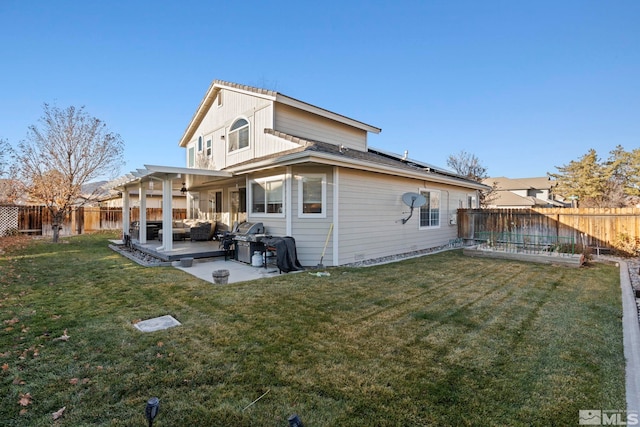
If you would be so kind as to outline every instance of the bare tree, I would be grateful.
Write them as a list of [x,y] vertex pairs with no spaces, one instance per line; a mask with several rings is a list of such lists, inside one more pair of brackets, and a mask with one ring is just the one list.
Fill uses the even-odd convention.
[[199,153],[196,155],[195,164],[196,168],[205,169],[214,169],[215,167],[215,162],[214,162],[212,157],[207,155],[204,153]]
[[487,174],[487,170],[480,162],[476,156],[463,150],[456,155],[450,155],[447,160],[447,165],[453,169],[458,174],[476,182],[481,182],[488,177]]
[[109,132],[104,122],[88,114],[83,107],[77,109],[71,106],[64,109],[44,104],[44,115],[40,118],[39,125],[30,125],[27,139],[18,145],[16,163],[30,198],[34,201],[44,204],[52,215],[53,241],[57,242],[59,238],[59,230],[71,211],[83,205],[87,199],[82,196],[82,186],[101,177],[116,177],[123,160],[123,143],[120,135]]
[[0,139],[0,179],[5,178],[8,172],[9,166],[9,159],[11,152],[11,147],[8,142],[8,141],[4,139]]
[[3,139],[0,139],[0,203],[14,203],[21,192],[21,187],[20,182],[15,179],[16,169],[13,160],[15,152],[7,140]]
[[[474,181],[478,182],[482,182],[488,177],[486,167],[483,166],[477,156],[474,155],[463,150],[456,155],[450,155],[447,160],[447,165],[454,170],[457,174]],[[492,189],[480,192],[480,206],[484,207],[492,201],[496,196],[497,183],[493,183]]]

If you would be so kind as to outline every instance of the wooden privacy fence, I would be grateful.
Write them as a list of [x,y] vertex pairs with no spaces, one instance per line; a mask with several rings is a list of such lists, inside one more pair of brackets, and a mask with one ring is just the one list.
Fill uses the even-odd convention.
[[601,248],[620,249],[629,244],[636,246],[640,244],[640,208],[537,208],[532,209],[458,209],[458,237],[468,239],[475,239],[480,232],[495,232],[518,233],[535,236],[544,235],[572,238],[576,242],[584,243],[588,246]]
[[47,221],[49,217],[48,212],[44,206],[27,206],[5,205],[0,205],[0,237],[17,230],[24,233],[33,234],[41,234],[43,221]]
[[[0,207],[0,236],[16,231],[27,234],[34,234],[46,236],[53,236],[51,216],[47,208],[43,206],[4,206]],[[104,230],[122,230],[122,208],[96,207],[82,207],[72,212],[71,217],[66,220],[60,231],[60,236],[89,233]],[[147,220],[162,220],[162,208],[147,208]],[[186,209],[172,209],[173,219],[186,219]],[[136,221],[140,218],[139,207],[130,208],[130,221]]]

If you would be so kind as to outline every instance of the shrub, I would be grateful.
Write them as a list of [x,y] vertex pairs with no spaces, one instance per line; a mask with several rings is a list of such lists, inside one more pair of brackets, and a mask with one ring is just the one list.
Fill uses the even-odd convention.
[[628,257],[633,257],[640,256],[640,237],[633,237],[625,233],[619,233],[617,238],[613,245],[616,251],[617,255]]

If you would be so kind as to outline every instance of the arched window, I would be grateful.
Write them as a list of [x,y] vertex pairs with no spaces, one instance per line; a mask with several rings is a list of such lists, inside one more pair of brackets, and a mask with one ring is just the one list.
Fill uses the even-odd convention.
[[229,131],[228,151],[230,152],[233,151],[248,147],[249,145],[249,122],[244,119],[237,119],[232,125]]

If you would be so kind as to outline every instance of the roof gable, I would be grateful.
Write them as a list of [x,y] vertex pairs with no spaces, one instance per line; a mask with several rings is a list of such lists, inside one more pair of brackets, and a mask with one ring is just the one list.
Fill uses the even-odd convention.
[[224,89],[246,94],[290,106],[303,111],[363,130],[367,132],[380,133],[381,129],[348,117],[296,99],[275,91],[219,80],[214,80],[210,86],[189,123],[179,142],[179,147],[186,147],[193,137],[198,127],[206,115],[220,91]]

